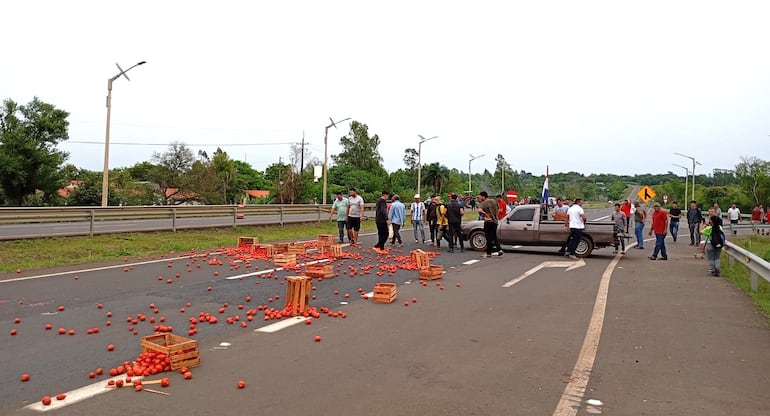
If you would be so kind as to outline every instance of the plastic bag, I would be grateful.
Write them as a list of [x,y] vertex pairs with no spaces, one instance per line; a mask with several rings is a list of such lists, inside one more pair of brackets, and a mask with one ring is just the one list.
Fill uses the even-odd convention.
[[392,224],[388,224],[388,239],[392,239],[394,236],[394,232]]

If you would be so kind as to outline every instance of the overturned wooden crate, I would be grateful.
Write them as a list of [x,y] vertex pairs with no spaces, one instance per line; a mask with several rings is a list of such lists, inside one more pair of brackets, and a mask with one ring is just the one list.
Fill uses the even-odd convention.
[[287,253],[291,253],[299,255],[303,255],[306,254],[306,247],[304,243],[290,243],[287,249]]
[[335,243],[335,236],[332,234],[319,234],[317,237],[318,246],[321,247],[325,246],[329,246]]
[[333,264],[308,264],[306,266],[305,275],[310,277],[319,278],[330,278],[335,276],[334,268]]
[[394,283],[376,283],[373,290],[373,303],[391,303],[396,300],[397,294],[397,285]]
[[170,362],[170,366],[172,370],[177,370],[183,367],[194,367],[200,365],[200,355],[197,342],[198,341],[169,333],[145,336],[140,339],[140,344],[143,352],[156,351],[168,355]]
[[267,259],[271,259],[274,255],[274,246],[270,244],[259,244],[254,250],[254,252],[257,256],[266,258]]
[[296,254],[292,253],[285,253],[281,254],[274,254],[273,258],[273,262],[276,267],[284,267],[290,265],[296,264]]
[[420,249],[415,250],[411,251],[410,255],[411,259],[417,264],[418,271],[424,268],[430,267],[430,262],[428,253]]
[[290,309],[292,316],[303,314],[308,311],[310,297],[311,297],[310,293],[312,289],[312,278],[305,276],[287,276],[287,286],[285,300],[285,309]]
[[342,256],[342,245],[338,244],[333,244],[326,246],[319,246],[320,252],[323,255],[328,255],[337,258]]
[[274,254],[280,254],[287,253],[288,251],[289,243],[275,243],[274,245],[273,243]]
[[237,248],[240,250],[254,251],[258,245],[259,241],[258,237],[238,237]]
[[431,265],[428,267],[419,269],[419,279],[428,280],[432,280],[441,279],[443,275],[443,265]]

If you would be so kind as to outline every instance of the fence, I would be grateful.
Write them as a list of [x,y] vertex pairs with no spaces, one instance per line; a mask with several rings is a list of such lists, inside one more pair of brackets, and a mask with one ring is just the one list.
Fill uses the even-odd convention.
[[[751,290],[755,292],[758,290],[758,277],[762,277],[765,281],[770,282],[770,263],[753,253],[735,244],[728,241],[726,244],[726,248],[722,253],[727,255],[730,265],[734,264],[735,262],[739,262],[749,269],[750,273],[750,282]],[[725,227],[725,233],[730,232],[729,227]],[[764,227],[769,229],[770,227]]]

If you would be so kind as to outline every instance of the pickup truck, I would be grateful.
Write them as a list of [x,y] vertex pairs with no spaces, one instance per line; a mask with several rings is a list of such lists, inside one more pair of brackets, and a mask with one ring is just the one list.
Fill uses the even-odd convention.
[[[565,225],[565,221],[558,221],[548,220],[548,214],[541,205],[520,205],[510,212],[505,219],[498,220],[497,237],[501,245],[542,246],[549,246],[560,247],[568,240],[569,232]],[[613,245],[616,238],[613,221],[587,221],[585,229],[576,250],[576,255],[580,258],[589,256],[594,249]],[[469,241],[470,248],[481,251],[486,249],[487,241],[483,229],[483,220],[466,221],[462,224],[463,238]]]

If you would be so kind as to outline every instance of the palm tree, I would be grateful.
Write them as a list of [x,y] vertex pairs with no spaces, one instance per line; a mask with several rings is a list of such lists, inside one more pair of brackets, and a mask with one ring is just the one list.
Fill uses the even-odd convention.
[[442,183],[448,181],[449,177],[449,169],[445,166],[442,165],[437,162],[432,163],[423,168],[423,185],[432,186],[434,195],[440,195],[441,191]]

